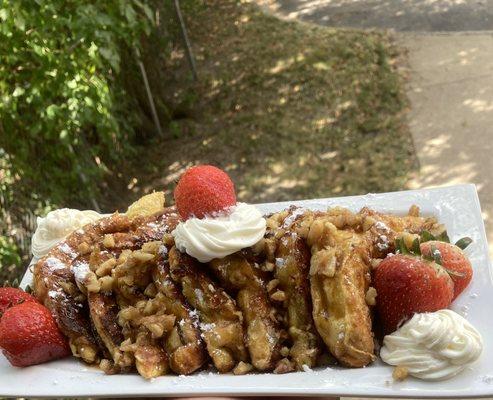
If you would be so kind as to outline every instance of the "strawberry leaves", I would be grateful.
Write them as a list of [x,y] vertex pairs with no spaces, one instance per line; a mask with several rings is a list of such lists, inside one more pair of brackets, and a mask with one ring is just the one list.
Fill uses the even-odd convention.
[[[426,230],[424,230],[420,233],[419,238],[414,239],[411,246],[409,248],[406,244],[405,241],[402,237],[396,238],[395,245],[396,253],[401,254],[421,256],[420,244],[432,241],[437,241],[446,243],[450,243],[450,239],[448,235],[446,230],[437,235],[434,235]],[[472,242],[472,239],[468,237],[465,237],[458,240],[454,245],[458,247],[463,250],[469,246]],[[440,255],[438,249],[435,256],[429,256],[424,258],[430,261],[434,261],[441,265]]]
[[472,242],[472,239],[468,237],[466,237],[459,239],[455,244],[455,246],[459,247],[461,250],[465,250]]

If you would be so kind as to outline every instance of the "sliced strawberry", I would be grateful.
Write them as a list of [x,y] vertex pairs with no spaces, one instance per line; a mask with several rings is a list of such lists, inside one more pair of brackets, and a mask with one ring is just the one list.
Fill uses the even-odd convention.
[[429,241],[420,244],[420,249],[423,255],[424,256],[433,257],[439,260],[443,267],[449,274],[454,283],[454,299],[467,287],[472,279],[473,273],[472,265],[462,249],[455,245],[439,241]]
[[399,325],[411,317],[414,313],[431,312],[448,307],[452,300],[454,292],[453,282],[447,272],[436,263],[411,255],[398,254],[384,259],[374,271],[373,284],[377,292],[377,308],[384,330],[385,335],[395,331]]
[[42,305],[36,302],[25,302],[7,309],[0,321],[0,347],[7,358],[13,366],[22,367],[43,363],[55,359],[67,356],[71,353],[66,339],[59,330],[57,325],[48,309]]

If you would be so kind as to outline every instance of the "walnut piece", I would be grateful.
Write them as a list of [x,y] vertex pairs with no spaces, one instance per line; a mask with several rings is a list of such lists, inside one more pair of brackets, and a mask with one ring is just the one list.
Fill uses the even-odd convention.
[[393,371],[392,375],[393,379],[397,381],[401,381],[405,380],[408,376],[409,375],[408,370],[406,367],[401,366],[397,366]]

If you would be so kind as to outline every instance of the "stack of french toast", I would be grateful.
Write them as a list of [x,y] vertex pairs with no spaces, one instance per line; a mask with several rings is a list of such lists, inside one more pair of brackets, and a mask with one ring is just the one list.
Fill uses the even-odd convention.
[[34,268],[34,289],[36,297],[50,310],[63,334],[68,338],[73,355],[90,364],[96,364],[107,373],[137,372],[147,379],[170,373],[187,374],[212,366],[221,373],[244,374],[253,371],[283,373],[334,363],[347,367],[364,367],[375,359],[374,331],[372,319],[376,293],[371,281],[371,270],[384,258],[395,250],[395,239],[426,231],[439,236],[445,229],[432,217],[420,217],[418,208],[413,206],[405,217],[385,214],[365,208],[356,213],[342,208],[314,211],[292,207],[265,217],[267,228],[263,239],[254,245],[227,256],[203,263],[178,249],[171,234],[181,219],[173,206],[148,215],[113,214],[75,231],[37,262]]

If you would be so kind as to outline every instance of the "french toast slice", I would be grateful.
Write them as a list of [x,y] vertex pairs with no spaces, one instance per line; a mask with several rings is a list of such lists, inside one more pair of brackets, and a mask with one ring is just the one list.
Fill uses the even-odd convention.
[[283,294],[287,318],[286,324],[292,344],[289,353],[290,357],[298,370],[303,370],[305,365],[311,368],[316,365],[318,355],[321,353],[320,339],[312,317],[312,304],[308,274],[310,267],[310,250],[303,239],[296,232],[288,230],[280,239],[276,251],[274,276],[277,281],[276,291]]
[[236,300],[245,320],[246,342],[253,366],[260,371],[273,370],[281,357],[280,351],[283,333],[276,317],[277,311],[270,301],[266,288],[265,275],[259,268],[255,268],[253,263],[248,260],[242,252],[238,252],[220,259],[214,259],[207,264],[223,286],[236,295]]
[[248,353],[244,342],[243,317],[232,298],[228,295],[224,289],[206,275],[205,271],[207,267],[186,254],[181,252],[174,246],[169,252],[169,265],[172,279],[180,285],[183,294],[187,301],[198,313],[202,335],[206,343],[208,352],[219,372],[227,372],[236,367],[238,363],[248,361]]
[[369,287],[370,279],[369,246],[363,237],[354,231],[339,229],[325,216],[320,216],[315,218],[311,226],[306,240],[311,249],[312,253],[309,272],[313,305],[313,316],[317,330],[331,353],[341,364],[351,367],[362,367],[367,365],[375,359],[372,326],[369,307],[366,303],[366,293]]
[[169,356],[171,369],[176,373],[182,375],[187,375],[192,373],[202,367],[208,358],[201,335],[198,317],[194,311],[190,307],[176,283],[172,280],[169,267],[169,263],[167,259],[167,248],[163,247],[160,251],[153,273],[153,281],[158,291],[162,294],[168,312],[176,316],[177,322],[165,340],[164,346]]

